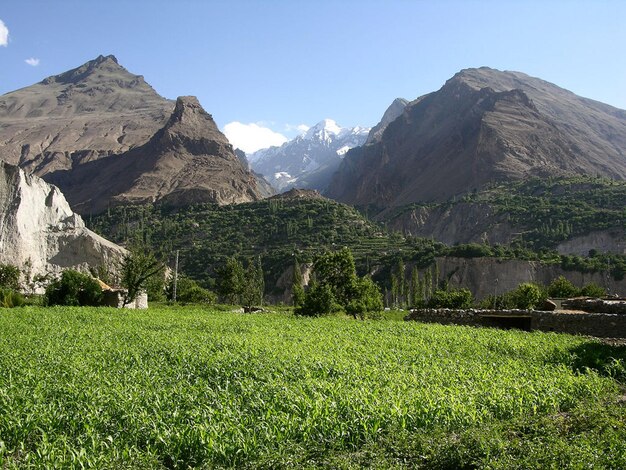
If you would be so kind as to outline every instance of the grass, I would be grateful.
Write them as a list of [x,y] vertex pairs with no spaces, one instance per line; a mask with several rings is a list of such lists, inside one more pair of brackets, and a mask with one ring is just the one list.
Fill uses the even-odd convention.
[[193,308],[165,307],[136,312],[102,308],[26,308],[0,311],[0,467],[183,468],[193,467],[260,468],[311,467],[342,468],[538,468],[626,468],[626,411],[623,386],[626,355],[623,347],[604,346],[583,338],[553,334],[493,330],[392,321],[355,321],[337,317],[311,319],[279,314],[244,315]]

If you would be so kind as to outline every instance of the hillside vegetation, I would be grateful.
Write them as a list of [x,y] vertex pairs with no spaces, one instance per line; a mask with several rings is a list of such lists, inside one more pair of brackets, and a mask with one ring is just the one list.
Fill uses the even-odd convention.
[[624,348],[606,346],[581,337],[388,321],[355,321],[339,317],[310,319],[278,314],[243,315],[192,308],[151,308],[149,313],[102,308],[24,308],[0,314],[0,467],[181,468],[201,467],[256,468],[341,468],[371,466],[377,468],[577,468],[581,467],[618,468],[626,467],[626,416],[621,387],[626,379]]
[[399,235],[388,235],[382,227],[366,219],[351,207],[322,198],[293,199],[277,197],[257,202],[223,206],[211,204],[198,204],[179,209],[153,205],[118,207],[87,220],[89,227],[112,241],[123,244],[139,236],[150,246],[172,259],[175,250],[180,250],[181,269],[188,275],[212,287],[215,268],[224,263],[228,256],[246,257],[261,256],[268,285],[273,285],[284,270],[293,264],[295,256],[301,263],[311,261],[314,254],[346,246],[351,248],[361,271],[392,253],[408,248],[416,242],[406,240]]

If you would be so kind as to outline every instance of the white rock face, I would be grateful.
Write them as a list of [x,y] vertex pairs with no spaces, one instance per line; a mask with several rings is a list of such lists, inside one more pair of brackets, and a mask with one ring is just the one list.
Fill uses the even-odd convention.
[[19,168],[0,161],[0,263],[16,265],[23,270],[29,263],[32,276],[38,274],[57,273],[64,269],[69,268],[85,271],[90,267],[104,266],[111,267],[120,260],[126,251],[87,229],[81,217],[73,212],[60,190],[54,186],[33,175],[27,175]]

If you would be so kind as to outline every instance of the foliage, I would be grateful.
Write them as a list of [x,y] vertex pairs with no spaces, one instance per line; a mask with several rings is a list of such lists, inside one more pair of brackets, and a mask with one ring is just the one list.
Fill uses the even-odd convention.
[[241,303],[241,294],[243,290],[246,276],[242,263],[234,257],[228,257],[224,265],[217,269],[217,282],[216,284],[218,293],[225,301],[234,305],[237,305]]
[[330,286],[334,297],[340,305],[345,306],[349,303],[353,295],[353,289],[356,279],[356,271],[354,259],[351,252],[347,247],[343,249],[318,255],[314,263],[313,271],[317,282],[321,284]]
[[299,307],[303,304],[304,300],[305,292],[304,292],[302,275],[300,266],[296,258],[293,266],[292,289],[292,302],[294,307]]
[[9,308],[20,307],[25,305],[26,301],[21,293],[9,288],[4,287],[0,287],[0,308]]
[[594,283],[590,283],[582,287],[580,291],[580,295],[582,296],[596,298],[604,298],[607,294],[606,289]]
[[244,307],[260,306],[263,302],[264,292],[264,277],[260,257],[248,260],[247,268],[244,272],[244,278],[240,295],[242,303]]
[[155,307],[149,313],[105,309],[24,307],[16,314],[0,315],[0,410],[0,467],[5,468],[522,468],[626,468],[626,415],[623,402],[625,348],[600,344],[587,338],[551,333],[508,331],[394,321],[349,321],[336,317],[305,319],[273,314],[236,315],[199,308]]
[[[213,305],[217,300],[217,295],[210,291],[199,286],[197,282],[184,275],[179,275],[177,281],[177,301],[181,303],[196,303]],[[173,277],[167,287],[167,298],[172,301],[173,298]]]
[[368,275],[364,277],[355,279],[352,289],[351,299],[345,307],[346,313],[356,318],[378,317],[378,313],[382,311],[384,307],[382,300],[382,296],[379,288]]
[[539,305],[539,303],[546,299],[546,295],[540,286],[534,283],[526,282],[527,283],[522,283],[514,290],[509,293],[512,304],[514,308],[528,310],[533,309]]
[[4,288],[11,289],[16,291],[20,289],[20,270],[15,266],[7,264],[0,264],[0,288]]
[[550,283],[547,288],[547,293],[549,297],[558,298],[569,298],[579,296],[581,291],[563,276],[559,276]]
[[382,297],[379,289],[370,277],[359,278],[356,274],[354,259],[351,252],[347,247],[338,251],[321,254],[315,260],[313,273],[315,281],[305,296],[303,305],[295,311],[303,315],[314,316],[327,314],[338,311],[343,311],[357,318],[364,318],[375,314],[383,309]]
[[161,275],[165,267],[162,262],[157,259],[155,255],[148,247],[141,245],[137,245],[132,247],[124,257],[120,266],[120,272],[121,284],[126,290],[122,304],[126,305],[135,300],[141,291],[145,290],[150,279],[158,275]]
[[304,299],[303,304],[295,309],[295,314],[305,316],[321,316],[341,311],[341,307],[337,302],[331,286],[327,283],[322,284],[315,282],[313,282],[306,293]]
[[428,307],[433,308],[446,308],[459,309],[470,308],[473,303],[473,295],[469,290],[465,288],[453,289],[446,290],[436,289],[428,303]]
[[64,270],[60,278],[50,283],[46,289],[45,294],[45,304],[49,306],[59,305],[64,306],[95,306],[99,305],[102,299],[102,290],[98,282],[90,276],[74,270]]

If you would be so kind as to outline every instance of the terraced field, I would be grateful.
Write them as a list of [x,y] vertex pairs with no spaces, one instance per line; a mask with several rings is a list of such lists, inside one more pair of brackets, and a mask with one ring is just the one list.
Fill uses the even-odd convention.
[[137,312],[100,308],[26,308],[0,311],[0,468],[24,467],[159,468],[217,467],[256,468],[314,467],[443,468],[626,468],[626,408],[624,394],[626,348],[565,335],[467,328],[385,320],[361,322],[338,317],[309,319],[282,314],[243,315],[195,308],[163,307]]

